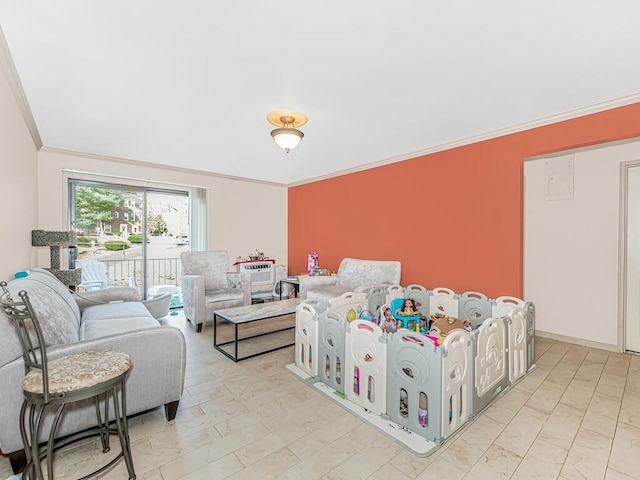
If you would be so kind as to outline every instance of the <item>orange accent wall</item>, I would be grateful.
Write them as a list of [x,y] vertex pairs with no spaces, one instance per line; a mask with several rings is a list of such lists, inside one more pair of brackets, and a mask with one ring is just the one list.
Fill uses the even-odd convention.
[[523,168],[525,158],[548,153],[640,136],[640,103],[625,106],[408,160],[291,188],[288,192],[288,270],[291,275],[306,271],[307,252],[318,251],[320,267],[336,270],[343,257],[385,260],[402,261],[402,285],[417,283],[429,288],[444,286],[459,292],[475,289],[492,297],[500,295],[523,296]]

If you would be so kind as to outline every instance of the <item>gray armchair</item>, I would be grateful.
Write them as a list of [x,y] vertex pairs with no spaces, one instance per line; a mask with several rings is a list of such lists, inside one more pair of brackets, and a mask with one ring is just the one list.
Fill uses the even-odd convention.
[[397,261],[386,261],[364,260],[349,258],[344,258],[341,262],[336,275],[332,276],[299,276],[300,296],[301,300],[310,299],[319,299],[327,301],[348,292],[365,292],[369,287],[384,285],[400,285],[401,271],[401,263]]
[[183,272],[182,285],[184,312],[187,319],[195,327],[197,332],[201,332],[204,322],[213,322],[213,311],[251,304],[251,277],[249,273],[231,273],[227,271],[229,267],[227,251],[207,251],[205,252],[182,252],[181,259]]

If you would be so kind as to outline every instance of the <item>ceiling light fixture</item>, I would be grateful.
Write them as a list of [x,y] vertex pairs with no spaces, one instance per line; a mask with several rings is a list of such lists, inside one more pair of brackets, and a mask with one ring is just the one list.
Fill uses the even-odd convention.
[[268,113],[267,118],[268,122],[275,126],[280,127],[271,131],[271,135],[277,145],[283,149],[288,153],[299,144],[305,134],[296,128],[307,123],[308,119],[306,115],[298,112],[286,110],[281,110]]

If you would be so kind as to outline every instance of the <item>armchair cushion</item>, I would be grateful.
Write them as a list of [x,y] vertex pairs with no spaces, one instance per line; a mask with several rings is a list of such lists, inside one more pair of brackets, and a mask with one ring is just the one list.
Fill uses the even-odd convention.
[[358,287],[377,284],[400,284],[401,263],[396,261],[385,261],[363,260],[348,258],[344,258],[341,263],[338,270],[338,278],[337,285],[348,288],[352,291]]

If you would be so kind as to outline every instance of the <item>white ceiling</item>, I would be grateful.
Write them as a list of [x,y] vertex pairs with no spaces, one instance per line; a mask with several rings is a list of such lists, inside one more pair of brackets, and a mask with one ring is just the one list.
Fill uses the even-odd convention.
[[[190,0],[0,0],[0,23],[44,146],[202,170],[222,174],[289,184],[429,151],[444,145],[531,122],[543,122],[551,116],[574,116],[590,107],[623,103],[640,92],[640,37],[638,30],[639,0],[515,0],[453,1],[411,0],[237,1]],[[310,117],[300,146],[287,155],[272,142],[265,114],[276,109],[297,109]]]

